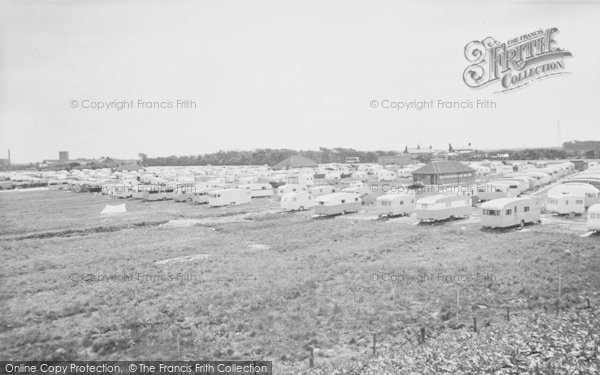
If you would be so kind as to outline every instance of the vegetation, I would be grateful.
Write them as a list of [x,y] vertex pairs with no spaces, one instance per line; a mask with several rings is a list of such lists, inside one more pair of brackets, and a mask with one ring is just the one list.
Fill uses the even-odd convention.
[[[388,221],[360,220],[361,214],[321,220],[312,219],[309,213],[279,213],[277,201],[258,199],[250,204],[212,209],[186,203],[125,201],[127,214],[107,217],[98,214],[103,206],[115,202],[97,194],[50,191],[1,194],[0,271],[0,357],[12,360],[45,359],[68,360],[161,359],[273,359],[276,373],[330,373],[331,368],[357,374],[395,374],[400,367],[418,372],[481,373],[506,366],[505,357],[513,365],[512,374],[537,355],[544,373],[580,365],[591,356],[590,340],[597,340],[598,318],[586,311],[578,322],[570,319],[590,299],[592,310],[597,312],[600,264],[597,237],[579,238],[577,219],[566,226],[551,223],[522,230],[485,231],[473,220],[433,225],[413,225],[412,218],[401,218]],[[372,275],[434,275],[429,279],[387,281]],[[129,279],[81,280],[82,275],[129,276]],[[370,359],[372,334],[377,333],[378,358]],[[469,333],[473,315],[479,320],[480,334]],[[426,328],[426,343],[418,346],[416,338],[420,328]],[[309,348],[315,348],[315,369],[308,369]],[[506,304],[511,307],[511,324],[502,323]],[[165,279],[140,280],[137,275],[165,276]],[[436,275],[471,275],[474,279],[440,277]],[[557,293],[559,282],[561,315],[553,319],[559,301]],[[585,341],[589,326],[593,336]],[[572,350],[580,354],[570,360]]]

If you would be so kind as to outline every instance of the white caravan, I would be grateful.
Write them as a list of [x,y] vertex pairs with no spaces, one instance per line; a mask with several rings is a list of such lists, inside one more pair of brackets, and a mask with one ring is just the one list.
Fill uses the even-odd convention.
[[421,221],[437,221],[469,216],[472,212],[471,199],[469,196],[460,195],[438,194],[419,199],[416,203],[416,208],[417,218]]
[[277,188],[277,192],[279,196],[282,196],[287,193],[293,192],[304,191],[308,191],[307,187],[305,185],[295,184],[285,184],[287,185],[282,185]]
[[293,192],[287,193],[283,195],[280,203],[282,211],[294,211],[296,210],[303,211],[306,209],[310,209],[314,207],[314,199],[311,194],[305,191],[300,191],[298,192]]
[[376,198],[376,208],[377,212],[380,217],[387,216],[387,217],[396,216],[407,216],[411,214],[415,211],[415,203],[416,199],[414,195],[410,194],[395,194],[386,194]]
[[250,191],[252,198],[269,197],[273,195],[273,189],[271,184],[265,183],[255,183],[251,184],[239,185],[239,189],[246,189]]
[[585,183],[566,183],[553,187],[548,190],[548,196],[555,194],[567,194],[576,195],[584,197],[584,202],[586,207],[590,207],[594,204],[599,202],[600,194],[600,190],[592,185]]
[[209,202],[209,194],[216,189],[208,188],[204,188],[202,189],[197,189],[193,192],[191,201],[198,204],[205,204]]
[[571,215],[582,215],[585,211],[584,197],[579,195],[567,194],[555,193],[553,194],[548,194],[546,201],[546,208],[547,212],[562,215],[570,214]]
[[588,209],[588,213],[587,226],[588,230],[598,232],[600,232],[600,204],[595,204]]
[[515,197],[517,194],[515,190],[510,187],[510,185],[502,181],[493,181],[488,183],[482,184],[477,186],[477,196],[479,200],[483,202],[495,199],[511,197]]
[[529,198],[502,198],[489,201],[481,205],[482,211],[481,223],[483,227],[500,228],[505,228],[519,225],[523,226],[530,223],[540,222],[540,208],[538,203],[535,199]]
[[344,214],[350,212],[356,212],[360,210],[362,202],[360,198],[357,194],[341,192],[335,193],[323,195],[315,199],[315,214],[324,216],[331,215]]
[[313,197],[316,197],[327,194],[335,193],[337,190],[334,186],[328,185],[323,185],[321,186],[317,186],[309,188],[309,191]]
[[503,178],[497,181],[500,182],[507,183],[510,187],[512,189],[516,191],[516,195],[520,194],[526,191],[530,188],[529,182],[523,179],[517,178]]
[[143,201],[151,201],[166,200],[173,199],[174,191],[173,187],[159,186],[149,186],[144,188],[143,195]]
[[220,189],[218,190],[214,190],[209,193],[208,204],[212,207],[222,206],[229,205],[237,205],[251,202],[251,194],[250,190],[244,189]]

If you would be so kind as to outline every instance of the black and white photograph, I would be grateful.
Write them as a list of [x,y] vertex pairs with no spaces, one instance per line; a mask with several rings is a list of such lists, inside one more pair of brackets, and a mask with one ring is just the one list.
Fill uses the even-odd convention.
[[0,11],[0,375],[154,374],[229,375],[600,374],[600,1],[573,0],[1,0]]

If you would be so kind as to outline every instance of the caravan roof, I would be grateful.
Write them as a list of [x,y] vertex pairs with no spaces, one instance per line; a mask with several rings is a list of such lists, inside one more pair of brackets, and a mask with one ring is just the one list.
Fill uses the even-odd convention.
[[498,210],[502,209],[507,206],[507,205],[525,201],[531,201],[531,198],[500,198],[498,199],[494,199],[484,203],[480,205],[482,209],[493,210]]
[[554,187],[550,189],[550,192],[555,191],[561,190],[578,191],[582,191],[584,192],[598,194],[600,190],[594,186],[590,184],[582,182],[573,182],[565,181],[565,183]]
[[377,201],[393,201],[407,197],[414,198],[415,196],[411,194],[387,193],[389,194],[386,194],[376,198]]
[[318,202],[328,202],[332,200],[339,199],[353,199],[359,196],[358,195],[358,194],[353,193],[341,192],[336,192],[338,193],[333,193],[320,196],[315,199]]
[[451,194],[439,194],[435,195],[429,196],[419,199],[418,203],[423,204],[434,204],[440,201],[441,201],[452,198],[456,198],[461,197],[459,198],[465,199],[464,196],[460,196]]

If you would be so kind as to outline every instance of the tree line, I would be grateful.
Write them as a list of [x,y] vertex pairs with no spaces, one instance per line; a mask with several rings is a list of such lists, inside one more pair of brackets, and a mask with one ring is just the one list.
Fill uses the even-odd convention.
[[347,157],[359,157],[361,162],[370,163],[377,163],[379,156],[392,156],[398,153],[393,151],[359,151],[349,148],[335,148],[331,149],[321,148],[317,150],[298,151],[289,149],[259,149],[248,151],[240,151],[234,150],[203,154],[200,155],[155,157],[151,158],[144,154],[139,154],[143,166],[181,166],[204,165],[267,165],[272,166],[293,155],[301,155],[310,159],[318,163],[344,163]]

